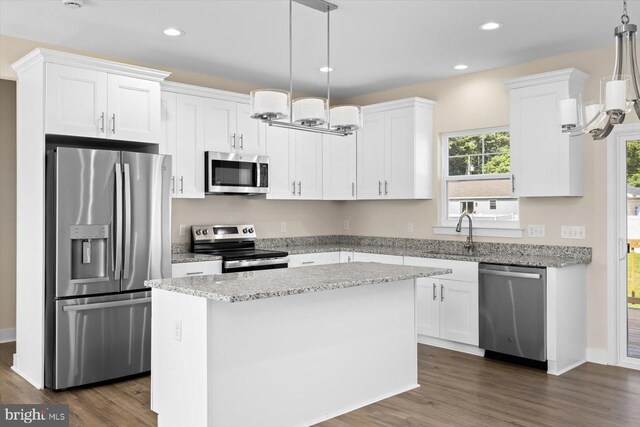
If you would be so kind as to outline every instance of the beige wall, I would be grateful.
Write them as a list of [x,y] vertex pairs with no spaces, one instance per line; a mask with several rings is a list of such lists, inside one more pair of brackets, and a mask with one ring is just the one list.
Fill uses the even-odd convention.
[[16,243],[15,237],[16,215],[15,206],[16,200],[16,82],[5,80],[0,80],[0,330],[15,327],[15,277]]
[[[200,200],[173,200],[172,236],[175,242],[189,242],[189,236],[178,236],[178,224],[239,221],[256,223],[261,237],[290,236],[342,233],[343,220],[350,220],[350,234],[401,236],[423,238],[456,238],[448,236],[433,236],[431,226],[439,222],[439,188],[435,188],[433,201],[376,201],[330,202],[273,201],[234,197],[210,197]],[[412,96],[420,96],[437,101],[434,124],[435,158],[440,159],[439,134],[445,132],[509,125],[508,93],[502,81],[509,78],[570,67],[578,68],[592,75],[587,87],[587,99],[597,99],[599,78],[610,73],[613,49],[605,48],[565,55],[508,67],[410,86],[346,100],[362,105]],[[542,244],[585,245],[593,248],[593,262],[588,268],[588,342],[590,347],[606,348],[606,246],[605,237],[606,175],[605,144],[587,139],[585,161],[585,196],[581,198],[545,198],[521,200],[520,210],[522,224],[545,224],[547,236],[543,239],[524,238],[520,239],[478,239]],[[10,64],[37,46],[47,46],[35,42],[0,36],[0,77],[16,79]],[[173,72],[170,80],[246,93],[256,86],[246,83],[226,80],[194,73],[155,66]],[[586,239],[581,241],[566,240],[559,237],[561,225],[586,225]],[[280,221],[287,221],[287,233],[280,233]],[[439,185],[439,161],[434,171],[435,183]],[[407,233],[407,222],[414,222],[414,233]],[[89,52],[74,52],[96,56]],[[151,67],[155,64],[137,64]]]

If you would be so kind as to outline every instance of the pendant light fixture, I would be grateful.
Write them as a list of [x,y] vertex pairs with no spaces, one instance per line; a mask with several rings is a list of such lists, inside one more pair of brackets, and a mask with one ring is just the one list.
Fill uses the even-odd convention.
[[620,124],[624,122],[626,116],[633,108],[640,119],[640,77],[637,64],[635,43],[637,26],[629,23],[630,19],[627,13],[627,0],[623,0],[623,13],[621,17],[621,25],[614,29],[616,52],[613,75],[602,78],[600,82],[600,102],[591,102],[584,108],[581,96],[569,96],[561,97],[558,101],[558,112],[560,124],[564,133],[568,133],[572,136],[591,134],[594,140],[601,140],[606,138],[611,132],[616,124]]
[[289,92],[273,89],[257,89],[250,93],[252,118],[258,119],[272,126],[312,132],[343,136],[349,135],[361,127],[362,120],[360,107],[354,106],[341,106],[330,108],[330,72],[327,72],[327,97],[306,97],[290,100],[293,93],[292,53],[293,49],[292,36],[292,14],[293,2],[303,5],[327,14],[327,58],[326,67],[330,71],[330,12],[338,8],[338,6],[323,0],[289,0]]

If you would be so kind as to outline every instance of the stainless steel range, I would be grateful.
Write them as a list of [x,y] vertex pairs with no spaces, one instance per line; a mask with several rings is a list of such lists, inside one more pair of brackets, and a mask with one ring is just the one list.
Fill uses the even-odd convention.
[[192,226],[192,252],[197,253],[221,256],[223,261],[222,268],[222,273],[283,268],[287,268],[289,260],[287,252],[260,249],[256,249],[255,245],[256,235],[254,225],[208,225]]

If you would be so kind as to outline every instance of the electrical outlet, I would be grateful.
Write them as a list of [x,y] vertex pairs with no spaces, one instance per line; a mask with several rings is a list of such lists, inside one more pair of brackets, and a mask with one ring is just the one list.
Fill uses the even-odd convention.
[[409,222],[407,225],[407,232],[409,233],[413,233],[414,231],[414,224],[413,222]]
[[179,236],[185,236],[186,234],[186,225],[184,224],[180,224],[179,227]]
[[281,233],[286,233],[287,228],[286,226],[286,222],[284,221],[282,221],[281,224]]
[[567,239],[585,239],[586,235],[585,226],[567,226],[563,225],[561,228],[561,237]]
[[349,220],[345,220],[343,224],[343,229],[346,231],[348,231],[350,227],[350,225]]
[[543,225],[528,225],[528,235],[529,237],[533,237],[540,238],[545,237],[545,226]]
[[174,320],[174,331],[173,336],[174,334],[174,340],[179,341],[181,341],[182,331],[182,324],[181,320]]

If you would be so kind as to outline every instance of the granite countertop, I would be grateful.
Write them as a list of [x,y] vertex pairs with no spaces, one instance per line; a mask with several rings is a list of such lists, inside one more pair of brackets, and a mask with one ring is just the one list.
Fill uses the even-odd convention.
[[292,269],[280,269],[177,278],[145,281],[145,286],[231,303],[337,289],[377,284],[452,273],[451,269],[403,266],[374,263],[351,263],[303,267]]
[[285,251],[292,255],[324,252],[351,251],[355,252],[390,255],[416,257],[490,263],[537,267],[553,267],[557,268],[590,263],[591,259],[590,254],[573,254],[564,256],[515,254],[497,252],[489,254],[476,254],[472,255],[456,253],[433,252],[423,249],[397,246],[339,244],[319,244],[297,245],[277,247],[270,247],[270,249]]
[[222,260],[222,257],[218,256],[202,254],[190,253],[172,253],[172,264],[181,263],[201,262],[214,261],[218,261]]

